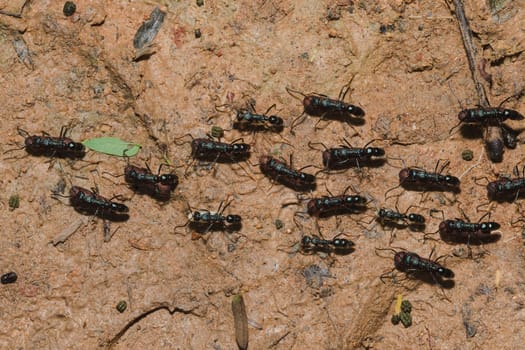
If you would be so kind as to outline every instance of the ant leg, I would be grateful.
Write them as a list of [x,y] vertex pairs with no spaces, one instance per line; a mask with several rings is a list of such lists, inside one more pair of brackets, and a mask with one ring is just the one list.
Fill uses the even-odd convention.
[[274,104],[268,108],[263,115],[267,115],[273,108],[276,108],[276,104]]
[[[290,126],[290,133],[293,135],[295,135],[294,128],[301,124],[306,120],[306,116],[305,111],[298,116],[298,117],[293,120]],[[304,116],[304,117],[301,122],[296,124],[297,120],[299,120],[299,119]]]
[[180,137],[174,139],[174,143],[177,145],[182,145],[186,143],[187,143],[189,142],[185,142],[179,143],[176,141],[186,137],[187,136],[189,136],[193,142],[194,138],[193,137],[191,134],[188,133]]
[[[314,126],[314,131],[321,130],[325,128],[326,128],[326,126],[322,128],[320,127],[318,127],[318,125],[321,121],[325,120],[324,115],[325,117],[326,113],[323,113],[319,118],[315,125]],[[329,122],[328,123],[329,125]]]
[[327,150],[329,149],[321,142],[313,142],[309,141],[308,144],[309,148],[314,149],[312,150],[320,151],[312,146],[313,145],[319,145],[323,146],[324,149]]

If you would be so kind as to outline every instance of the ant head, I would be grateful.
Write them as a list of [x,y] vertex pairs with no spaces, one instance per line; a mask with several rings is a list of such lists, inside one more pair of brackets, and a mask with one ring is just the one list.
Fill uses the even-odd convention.
[[372,147],[369,147],[365,148],[365,154],[368,156],[384,156],[385,154],[385,153],[384,149],[380,148]]
[[161,183],[164,184],[173,184],[179,181],[176,175],[172,174],[161,174],[159,178]]
[[424,223],[425,222],[425,218],[422,215],[411,213],[408,216],[408,220],[414,222],[420,223]]
[[460,180],[457,177],[449,175],[446,175],[445,178],[446,183],[449,185],[454,186],[458,186],[460,184]]
[[361,196],[357,195],[351,195],[345,197],[345,202],[348,204],[353,204],[351,205],[360,204],[365,204],[367,203],[367,199]]
[[313,175],[305,173],[300,173],[300,175],[299,177],[302,182],[312,184],[314,183],[316,179]]
[[115,212],[122,213],[127,213],[129,212],[129,208],[126,205],[118,203],[111,203],[111,210]]
[[226,218],[226,222],[230,224],[239,223],[241,222],[241,217],[238,215],[227,215]]
[[275,126],[279,126],[283,125],[283,119],[277,116],[270,116],[268,120],[270,124],[274,125]]
[[332,243],[333,245],[338,248],[348,248],[355,245],[354,242],[351,241],[346,239],[341,239],[337,238],[332,241]]
[[234,152],[249,152],[250,148],[250,146],[249,144],[241,143],[235,143],[237,144],[233,144],[233,148]]
[[352,114],[358,117],[361,117],[365,115],[365,114],[364,110],[359,107],[358,107],[354,105],[349,105],[347,108],[347,112]]
[[76,152],[84,152],[85,148],[83,144],[74,142],[73,143],[72,141],[67,144],[67,148]]
[[450,278],[454,277],[454,274],[452,270],[443,267],[439,267],[437,270],[437,273],[441,276],[445,277],[446,278]]
[[189,219],[194,221],[196,222],[200,221],[201,217],[201,213],[197,211],[194,212],[189,214],[188,217]]
[[481,224],[481,231],[484,232],[489,233],[494,230],[496,230],[500,228],[500,224],[499,224],[495,222],[487,222]]

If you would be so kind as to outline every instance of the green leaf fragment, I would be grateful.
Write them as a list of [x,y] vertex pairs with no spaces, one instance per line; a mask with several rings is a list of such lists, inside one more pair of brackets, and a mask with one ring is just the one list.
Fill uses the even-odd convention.
[[100,138],[96,138],[83,141],[82,144],[92,150],[97,152],[116,156],[125,157],[130,157],[134,156],[140,151],[141,145],[135,143],[129,142],[124,141],[120,139],[112,137],[102,137]]

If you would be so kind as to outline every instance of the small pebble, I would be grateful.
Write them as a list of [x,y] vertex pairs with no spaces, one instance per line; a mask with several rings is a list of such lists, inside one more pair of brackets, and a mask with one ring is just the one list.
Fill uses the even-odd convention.
[[17,274],[14,272],[8,272],[0,277],[0,280],[2,284],[8,284],[16,282],[17,278]]
[[204,0],[196,0],[197,7],[198,5],[199,7],[204,5]]
[[76,4],[70,1],[66,1],[63,8],[63,12],[66,17],[72,16],[75,13],[76,9]]
[[468,149],[464,150],[463,150],[461,155],[463,160],[467,161],[471,161],[473,158],[473,151]]
[[116,308],[118,312],[122,313],[127,309],[127,305],[126,301],[123,300],[121,301],[117,304]]
[[195,29],[195,38],[200,38],[202,35],[201,31],[199,30],[201,29]]
[[280,219],[276,219],[275,221],[275,225],[277,229],[282,229],[284,226],[284,224]]

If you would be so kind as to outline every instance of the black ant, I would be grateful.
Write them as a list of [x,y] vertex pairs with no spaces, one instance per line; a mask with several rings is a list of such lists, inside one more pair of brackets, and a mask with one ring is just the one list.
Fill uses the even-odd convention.
[[319,144],[323,146],[325,150],[322,153],[322,162],[325,169],[332,170],[344,169],[355,166],[360,167],[360,165],[371,164],[376,160],[380,162],[385,161],[382,159],[373,159],[373,157],[380,157],[385,155],[384,149],[375,147],[368,147],[369,144],[375,141],[374,139],[361,148],[352,147],[348,141],[344,138],[345,145],[342,145],[338,148],[328,148],[322,143],[315,143],[309,142],[309,147],[313,149],[312,145]]
[[72,186],[69,195],[71,205],[78,211],[82,213],[86,213],[92,215],[97,215],[104,218],[108,218],[114,221],[125,219],[127,220],[129,209],[126,205],[112,201],[112,199],[108,199],[102,196],[95,190],[91,191],[78,186]]
[[191,211],[191,207],[188,216],[188,221],[183,225],[175,226],[175,229],[182,227],[191,226],[198,232],[202,234],[205,234],[213,229],[230,231],[238,231],[241,227],[241,216],[237,215],[221,215],[224,211],[231,203],[231,201],[226,203],[223,207],[224,201],[221,202],[216,212],[212,212],[208,210],[203,210]]
[[227,143],[216,141],[208,134],[208,138],[196,138],[195,140],[191,134],[187,134],[177,139],[179,139],[189,135],[192,140],[191,145],[192,152],[191,155],[195,160],[231,163],[246,160],[250,155],[250,145],[242,142],[243,138],[235,140],[231,143]]
[[301,169],[297,170],[293,169],[287,164],[284,161],[278,160],[268,155],[263,155],[259,157],[259,166],[263,174],[271,179],[279,182],[295,190],[300,191],[310,190],[314,188],[316,179],[314,175],[301,172]]
[[334,196],[325,196],[318,198],[313,198],[308,201],[307,206],[307,213],[311,216],[320,217],[320,218],[339,214],[361,212],[366,211],[367,207],[366,206],[368,202],[367,198],[359,195],[347,195],[346,192],[350,186],[345,189],[342,195]]
[[396,188],[402,187],[408,190],[425,191],[430,191],[434,190],[441,191],[450,191],[456,193],[460,191],[459,184],[460,186],[460,179],[451,175],[445,175],[441,174],[444,169],[449,163],[447,160],[438,173],[437,169],[439,165],[439,161],[438,160],[434,172],[428,172],[422,169],[409,167],[410,168],[403,168],[399,173],[400,184],[392,188],[385,192],[385,198],[388,198],[387,193]]
[[439,227],[439,231],[441,239],[446,242],[459,243],[466,243],[469,245],[472,243],[477,243],[492,242],[500,238],[500,234],[492,234],[492,231],[499,229],[501,225],[496,222],[482,222],[476,223],[466,222],[459,219],[453,220],[445,220],[440,223]]
[[290,132],[294,134],[293,129],[297,126],[296,123],[305,113],[311,116],[319,116],[322,120],[326,117],[348,121],[350,119],[358,118],[357,120],[362,123],[362,117],[364,117],[365,113],[363,109],[354,105],[346,103],[343,101],[350,88],[351,81],[347,85],[343,86],[339,94],[338,100],[332,99],[325,95],[315,93],[305,94],[287,87],[286,89],[292,97],[300,99],[301,95],[303,98],[303,103],[304,111],[300,116],[293,120]]
[[[53,137],[43,131],[43,136],[35,135],[31,135],[26,131],[20,128],[17,128],[19,135],[25,138],[24,147],[18,149],[26,148],[24,149],[31,155],[76,159],[83,158],[86,152],[83,144],[81,143],[75,142],[71,139],[65,136],[67,132],[67,127],[63,126],[58,137]],[[4,154],[13,151],[17,149],[5,151]]]
[[389,209],[385,208],[381,208],[377,211],[376,215],[376,219],[383,227],[388,226],[392,227],[390,242],[392,244],[394,237],[394,233],[396,229],[408,228],[412,231],[420,232],[424,230],[426,226],[426,221],[425,217],[419,214],[413,213],[408,213],[409,209],[414,206],[408,207],[404,214],[398,211],[396,204],[396,210]]
[[457,218],[453,220],[449,219],[445,220],[443,210],[432,210],[442,212],[442,220],[439,225],[438,231],[442,241],[452,244],[459,243],[466,243],[468,250],[468,256],[472,257],[471,245],[482,245],[480,244],[495,242],[500,239],[501,234],[492,232],[501,228],[499,223],[490,221],[484,222],[480,221],[486,216],[491,214],[488,212],[480,218],[478,222],[476,223],[471,222],[461,208],[459,208],[466,220],[467,221]]
[[128,184],[132,186],[135,191],[147,194],[154,198],[161,200],[167,200],[171,197],[171,192],[175,189],[178,183],[178,177],[174,174],[160,174],[160,171],[164,163],[159,166],[158,174],[153,174],[148,166],[144,168],[128,164],[124,170],[125,179]]
[[[438,261],[445,256],[441,256],[435,259],[431,259],[435,249],[433,248],[428,258],[422,258],[416,253],[405,251],[406,250],[397,251],[391,248],[376,248],[376,254],[378,250],[389,250],[395,253],[394,258],[394,268],[390,271],[381,275],[380,278],[384,284],[384,278],[388,277],[392,277],[392,272],[395,270],[405,273],[407,277],[413,277],[427,282],[431,282],[433,281],[442,287],[449,288],[453,286],[453,280],[443,280],[443,278],[451,279],[455,277],[453,271],[439,264]],[[428,279],[430,276],[431,280]]]
[[[513,200],[517,199],[520,195],[520,191],[525,190],[525,175],[519,177],[519,172],[517,166],[514,167],[514,174],[518,177],[511,179],[512,178],[503,177],[495,181],[489,182],[486,187],[489,200],[506,201]],[[524,166],[522,174],[525,174],[525,166]]]
[[336,238],[329,240],[323,239],[315,235],[309,236],[304,235],[301,241],[301,249],[305,252],[314,252],[318,251],[329,252],[334,252],[340,254],[347,254],[351,252],[355,244],[351,241],[347,239],[341,238]]
[[236,118],[236,122],[234,124],[234,128],[241,130],[249,130],[253,131],[264,130],[279,132],[283,130],[283,118],[274,115],[268,116],[269,111],[277,106],[274,103],[265,113],[261,114],[257,114],[253,105],[249,105],[251,106],[250,110],[248,109],[241,109],[237,110]]

